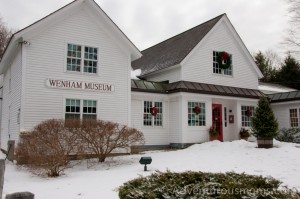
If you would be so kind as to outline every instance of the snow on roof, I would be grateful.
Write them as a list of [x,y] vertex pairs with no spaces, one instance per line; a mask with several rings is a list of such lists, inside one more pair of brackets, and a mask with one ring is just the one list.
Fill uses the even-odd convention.
[[137,77],[141,75],[141,69],[139,69],[131,71],[131,79],[140,79]]
[[278,93],[287,92],[298,91],[295,89],[283,86],[278,84],[266,83],[260,82],[258,88],[261,91],[266,94]]

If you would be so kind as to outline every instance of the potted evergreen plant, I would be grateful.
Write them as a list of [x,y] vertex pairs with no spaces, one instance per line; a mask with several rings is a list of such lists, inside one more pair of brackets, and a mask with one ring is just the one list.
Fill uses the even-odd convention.
[[241,128],[240,132],[239,132],[241,139],[243,139],[247,141],[251,134],[249,130],[244,128]]
[[209,132],[210,137],[210,141],[217,140],[219,139],[220,133],[215,129],[216,128],[210,127]]
[[270,105],[267,97],[263,96],[264,97],[261,97],[258,103],[258,107],[256,109],[253,117],[252,118],[251,123],[252,127],[253,135],[257,138],[258,148],[272,148],[273,146],[273,139],[278,133],[278,123]]

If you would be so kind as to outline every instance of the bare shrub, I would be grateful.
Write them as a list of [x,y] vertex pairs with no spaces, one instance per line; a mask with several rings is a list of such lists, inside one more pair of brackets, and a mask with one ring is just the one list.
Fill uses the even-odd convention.
[[82,122],[81,131],[76,131],[79,133],[79,137],[81,137],[82,141],[86,146],[88,151],[92,153],[97,157],[99,162],[104,162],[106,158],[113,150],[118,149],[126,148],[132,145],[140,145],[144,144],[144,138],[143,133],[134,128],[130,128],[124,125],[120,125],[120,124],[107,121],[97,120],[91,120]]
[[51,119],[43,122],[35,127],[33,131],[22,133],[20,136],[20,141],[17,146],[16,151],[16,159],[19,164],[24,164],[35,171],[40,171],[40,174],[46,174],[51,177],[59,176],[65,169],[71,167],[71,160],[70,156],[76,154],[81,154],[81,144],[79,141],[78,134],[76,131],[80,130],[80,121],[70,121],[66,122],[63,120],[59,120]]

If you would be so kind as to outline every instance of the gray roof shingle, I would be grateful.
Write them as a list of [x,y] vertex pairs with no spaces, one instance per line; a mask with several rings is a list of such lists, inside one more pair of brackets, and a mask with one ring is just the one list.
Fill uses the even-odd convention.
[[157,71],[179,64],[205,36],[215,25],[225,14],[216,17],[195,27],[175,36],[168,39],[162,42],[142,51],[142,57],[132,62],[132,67],[134,70],[138,69],[142,69],[141,77],[147,74]]

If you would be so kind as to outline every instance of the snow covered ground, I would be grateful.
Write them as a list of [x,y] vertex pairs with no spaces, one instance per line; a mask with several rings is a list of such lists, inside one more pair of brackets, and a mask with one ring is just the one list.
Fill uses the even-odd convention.
[[[275,142],[275,148],[269,149],[260,149],[256,148],[256,143],[252,143],[244,141],[224,142],[215,141],[192,146],[183,150],[165,152],[161,151],[151,152],[141,155],[133,155],[111,158],[102,164],[90,161],[88,163],[85,161],[71,169],[68,169],[63,176],[56,178],[44,178],[32,175],[24,169],[9,163],[6,164],[4,194],[22,191],[29,191],[35,194],[37,199],[49,199],[58,198],[71,199],[118,198],[117,188],[125,182],[141,175],[148,175],[156,170],[165,171],[167,170],[179,172],[190,170],[196,171],[215,172],[221,172],[234,171],[239,173],[243,172],[256,175],[271,176],[280,180],[291,188],[294,187],[300,190],[300,145],[287,143]],[[143,172],[143,166],[138,163],[141,156],[151,156],[153,160],[151,165],[148,166],[149,172]]]

